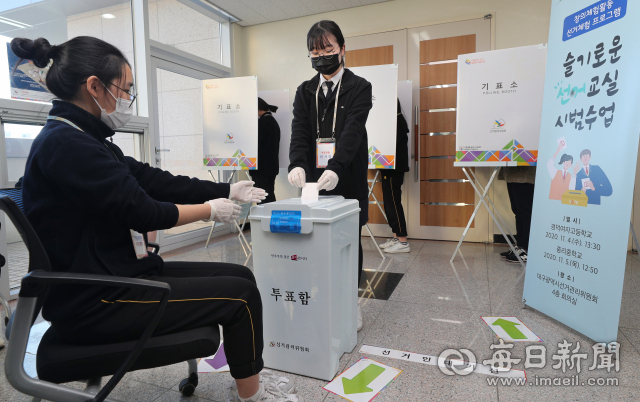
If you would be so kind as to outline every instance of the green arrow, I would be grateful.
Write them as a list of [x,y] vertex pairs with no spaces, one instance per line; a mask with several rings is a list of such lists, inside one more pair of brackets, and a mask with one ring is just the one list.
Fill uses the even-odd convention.
[[348,379],[344,377],[342,379],[343,386],[345,394],[352,394],[368,392],[374,391],[368,387],[369,384],[385,371],[385,369],[374,364],[371,364],[351,379]]
[[516,323],[500,318],[491,325],[496,325],[501,327],[512,339],[527,339],[527,337],[518,329],[516,327],[520,323]]

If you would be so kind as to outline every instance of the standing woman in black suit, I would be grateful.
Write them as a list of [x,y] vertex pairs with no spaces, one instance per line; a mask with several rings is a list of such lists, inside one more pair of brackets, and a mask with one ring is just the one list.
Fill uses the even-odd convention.
[[[365,125],[372,105],[372,87],[369,82],[344,68],[345,44],[343,35],[336,22],[324,20],[313,25],[307,35],[307,45],[312,66],[318,73],[311,79],[302,83],[297,89],[294,102],[292,129],[290,148],[289,182],[294,186],[303,187],[306,182],[316,182],[323,195],[340,195],[348,199],[357,199],[360,205],[360,227],[364,226],[368,219],[368,188],[367,183],[368,161],[368,145]],[[359,253],[358,278],[362,276],[363,255],[360,242]],[[362,316],[358,308],[358,330],[362,329]]]
[[258,98],[258,169],[250,171],[250,175],[256,187],[263,189],[267,192],[266,199],[261,203],[263,204],[276,201],[275,192],[275,179],[279,172],[279,158],[280,128],[272,113],[276,112],[278,107],[269,104],[261,98]]

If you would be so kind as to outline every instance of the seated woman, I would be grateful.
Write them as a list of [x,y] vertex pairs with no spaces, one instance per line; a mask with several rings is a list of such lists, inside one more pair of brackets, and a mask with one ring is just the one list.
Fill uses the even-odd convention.
[[[106,141],[131,118],[134,95],[132,73],[129,63],[118,49],[102,40],[91,37],[77,37],[59,45],[52,47],[46,39],[31,40],[18,38],[12,40],[11,49],[18,57],[30,60],[41,69],[50,64],[46,86],[56,96],[46,124],[34,142],[27,161],[23,183],[24,204],[27,217],[39,236],[47,252],[54,271],[97,274],[141,278],[165,282],[171,286],[171,299],[153,335],[162,335],[210,325],[223,327],[224,347],[231,373],[237,384],[232,396],[238,401],[304,401],[301,397],[284,393],[292,390],[294,384],[271,376],[258,376],[263,367],[262,303],[253,274],[248,268],[234,264],[201,262],[165,262],[157,255],[147,254],[140,233],[171,228],[200,220],[227,223],[238,218],[240,207],[232,201],[259,202],[267,194],[246,181],[233,184],[213,183],[171,174],[125,156],[116,145]],[[155,310],[159,295],[147,291],[71,285],[52,285],[43,307],[43,317],[52,323],[52,329],[73,342],[97,343],[134,340],[140,337]]]

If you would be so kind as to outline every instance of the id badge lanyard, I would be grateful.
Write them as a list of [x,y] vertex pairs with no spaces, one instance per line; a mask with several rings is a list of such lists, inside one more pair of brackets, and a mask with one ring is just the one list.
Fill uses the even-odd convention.
[[[140,259],[148,256],[146,244],[144,240],[144,236],[140,233],[130,229],[134,250],[137,258]],[[75,128],[82,132],[84,132],[81,128],[67,119],[56,116],[48,116],[47,120],[55,120],[64,122],[70,126]],[[107,145],[103,143],[103,145],[109,149],[116,159],[120,162],[119,158],[117,156]]]
[[[330,159],[335,155],[335,128],[337,116],[338,103],[341,84],[341,78],[336,91],[334,113],[332,127],[332,138],[320,138],[320,122],[318,118],[318,95],[321,88],[322,82],[319,83],[315,96],[316,104],[317,134],[316,143],[317,141],[317,168],[326,168]],[[327,111],[326,108],[322,120],[323,122]]]

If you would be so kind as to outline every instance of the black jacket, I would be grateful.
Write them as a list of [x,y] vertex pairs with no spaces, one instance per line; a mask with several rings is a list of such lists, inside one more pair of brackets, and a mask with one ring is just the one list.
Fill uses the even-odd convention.
[[[115,133],[100,120],[86,111],[68,102],[54,100],[50,115],[65,118],[80,127],[84,133],[61,121],[49,120],[33,143],[26,165],[22,191],[26,216],[38,235],[49,257],[53,271],[139,277],[159,274],[164,263],[159,256],[151,254],[147,258],[137,259],[133,247],[130,229],[143,233],[173,227],[178,221],[178,210],[175,204],[194,204],[229,196],[229,185],[207,182],[182,176],[176,176],[125,156],[115,144],[105,141]],[[43,313],[45,319],[52,321],[71,319],[114,294],[115,290],[82,286],[54,285],[45,302]]]
[[404,173],[409,171],[408,150],[408,138],[409,128],[406,120],[403,115],[399,100],[398,99],[397,110],[396,153],[396,158],[395,171]]
[[[338,108],[335,132],[336,148],[334,156],[328,163],[327,169],[334,171],[340,177],[336,189],[324,194],[341,195],[347,198],[365,201],[368,197],[367,177],[368,163],[368,151],[367,134],[365,126],[369,112],[372,107],[372,86],[368,81],[345,69],[338,99]],[[290,149],[290,160],[289,171],[297,167],[305,168],[307,182],[316,182],[325,169],[316,168],[316,137],[317,121],[321,119],[324,108],[323,96],[319,95],[318,119],[316,117],[315,95],[321,75],[317,74],[314,78],[301,84],[297,89],[293,107],[293,116]],[[330,138],[332,134],[332,127],[335,102],[330,103],[324,122],[320,122],[320,138]]]
[[251,176],[257,175],[274,177],[278,175],[279,171],[279,155],[280,133],[280,127],[271,112],[266,112],[258,119],[258,169],[250,171]]

